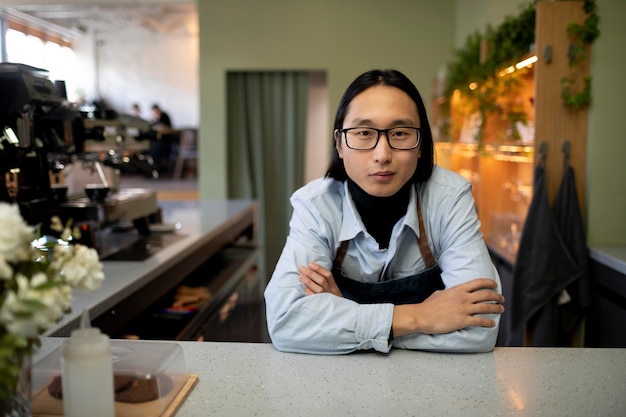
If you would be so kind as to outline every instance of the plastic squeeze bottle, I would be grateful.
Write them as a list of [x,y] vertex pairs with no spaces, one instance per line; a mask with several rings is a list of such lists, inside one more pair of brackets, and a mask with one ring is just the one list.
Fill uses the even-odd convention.
[[81,321],[81,328],[74,330],[64,344],[62,352],[62,377],[63,405],[65,417],[115,417],[112,355],[109,336],[101,333],[99,329],[90,327],[88,312],[84,311]]

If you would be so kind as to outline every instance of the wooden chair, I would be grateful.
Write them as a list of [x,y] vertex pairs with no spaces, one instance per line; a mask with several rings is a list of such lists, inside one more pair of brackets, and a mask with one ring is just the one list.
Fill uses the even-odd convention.
[[173,175],[173,179],[181,179],[185,162],[192,161],[195,163],[197,159],[197,129],[184,129],[180,131],[180,137]]

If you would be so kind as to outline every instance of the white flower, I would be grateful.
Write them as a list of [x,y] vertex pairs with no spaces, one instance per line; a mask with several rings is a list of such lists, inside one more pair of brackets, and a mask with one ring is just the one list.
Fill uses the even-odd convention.
[[0,309],[0,319],[4,324],[8,332],[27,338],[32,338],[37,336],[39,332],[37,325],[34,321],[27,317],[20,316],[20,313],[24,311],[23,303],[19,298],[18,294],[13,291],[9,291],[6,295],[4,303]]
[[0,335],[8,333],[20,336],[30,343],[56,323],[71,306],[71,292],[73,287],[88,291],[98,289],[105,277],[96,251],[79,244],[71,245],[69,241],[75,236],[70,227],[71,222],[63,226],[58,217],[52,219],[52,229],[61,233],[62,239],[47,237],[34,241],[34,228],[26,224],[20,214],[17,206],[0,202]]
[[13,274],[13,270],[11,266],[7,261],[4,256],[4,255],[0,254],[0,280],[10,280]]
[[22,256],[29,246],[34,237],[33,232],[33,228],[26,224],[20,214],[18,206],[4,203],[0,205],[0,253],[7,261],[11,262],[16,261]]
[[30,279],[19,273],[15,278],[17,285],[17,291],[9,291],[5,300],[0,309],[0,319],[5,325],[8,331],[26,338],[33,338],[56,323],[70,306],[71,300],[71,289],[66,283],[53,286],[46,286],[49,280],[46,274],[39,272]]
[[62,265],[54,265],[62,272],[63,280],[73,287],[91,291],[99,288],[104,278],[104,274],[102,271],[102,265],[99,261],[98,253],[94,250],[82,245],[71,245],[67,247],[59,247],[55,254],[55,259],[57,254],[59,255],[58,260]]
[[74,239],[81,239],[81,233],[79,228],[75,226],[74,228],[70,228],[71,222],[64,226],[58,216],[52,216],[50,228],[55,231],[61,233],[60,239],[69,242]]
[[61,284],[44,289],[36,288],[48,282],[48,277],[42,273],[38,273],[31,280],[31,289],[28,291],[27,298],[31,300],[37,300],[42,306],[33,310],[33,321],[38,325],[40,329],[44,330],[50,327],[54,324],[61,318],[63,313],[71,306],[71,288],[66,284]]
[[51,218],[51,222],[50,226],[51,230],[53,230],[57,232],[62,232],[64,228],[64,226],[58,216],[54,216]]

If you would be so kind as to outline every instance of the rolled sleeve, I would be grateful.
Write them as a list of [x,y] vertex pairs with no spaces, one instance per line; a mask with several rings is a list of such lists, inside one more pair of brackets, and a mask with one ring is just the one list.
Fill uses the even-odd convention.
[[377,351],[386,353],[390,351],[391,345],[389,338],[393,317],[394,304],[362,304],[358,306],[356,329],[356,339],[360,341],[358,349],[373,349]]

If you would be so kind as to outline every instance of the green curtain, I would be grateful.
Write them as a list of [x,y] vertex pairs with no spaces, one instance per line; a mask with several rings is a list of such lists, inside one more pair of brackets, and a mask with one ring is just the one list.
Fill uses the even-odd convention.
[[264,249],[264,269],[268,276],[272,273],[288,234],[288,223],[291,216],[290,196],[298,188],[303,185],[307,110],[308,72],[280,71],[264,72],[229,72],[227,76],[228,160],[228,198],[243,198],[254,199],[259,202],[259,239]]

